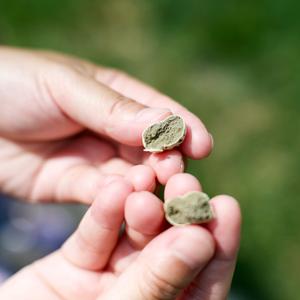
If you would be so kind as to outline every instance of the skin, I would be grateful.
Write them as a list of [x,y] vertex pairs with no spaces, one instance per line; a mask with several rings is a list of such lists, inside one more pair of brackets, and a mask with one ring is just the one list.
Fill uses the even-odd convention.
[[[209,134],[200,120],[186,109],[164,95],[123,73],[118,71],[101,67],[79,59],[50,52],[32,51],[0,47],[0,97],[1,101],[0,118],[0,187],[3,192],[34,202],[54,201],[59,202],[75,201],[90,204],[97,196],[102,185],[112,176],[126,174],[132,166],[140,164],[151,167],[160,183],[165,184],[172,175],[182,172],[184,168],[183,155],[198,159],[208,155],[212,147],[212,142]],[[189,129],[183,147],[161,154],[150,154],[143,151],[141,138],[143,130],[151,124],[167,117],[171,112],[179,114],[184,117]]]
[[[135,192],[133,186],[122,179],[117,179],[102,188],[103,196],[99,195],[83,218],[77,230],[58,251],[38,261],[22,270],[5,283],[0,290],[1,299],[30,300],[44,299],[48,300],[89,299],[113,300],[117,299],[128,300],[158,300],[194,300],[198,299],[221,300],[226,299],[234,270],[239,242],[240,220],[240,212],[237,202],[229,196],[217,196],[211,200],[217,218],[206,226],[193,225],[165,228],[162,203],[155,195],[147,191]],[[184,194],[189,190],[200,190],[200,183],[190,174],[178,174],[171,177],[167,183],[165,193],[165,199]],[[123,236],[118,238],[120,227],[123,220],[127,223]]]
[[[184,170],[183,156],[198,159],[208,155],[212,147],[212,141],[209,134],[199,119],[174,101],[121,72],[97,66],[79,59],[48,52],[31,51],[0,47],[0,191],[34,202],[65,202],[72,201],[91,204],[77,230],[58,251],[24,268],[0,287],[0,299],[52,299],[102,299],[106,300],[165,299],[225,299],[228,292],[235,264],[239,241],[240,211],[235,200],[227,196],[219,196],[211,200],[217,218],[207,226],[188,226],[181,228],[168,228],[164,220],[162,203],[153,193],[157,181],[166,185],[165,199],[180,195],[192,190],[202,190],[199,182],[192,175],[180,174]],[[159,154],[147,154],[142,151],[141,133],[149,125],[167,117],[171,112],[182,116],[187,124],[187,136],[180,148]],[[119,236],[122,222],[126,223],[123,235]],[[191,243],[200,247],[190,247]]]

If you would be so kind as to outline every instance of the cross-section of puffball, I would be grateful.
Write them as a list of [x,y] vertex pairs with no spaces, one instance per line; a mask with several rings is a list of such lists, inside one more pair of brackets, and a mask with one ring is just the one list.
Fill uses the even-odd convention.
[[166,201],[164,205],[165,216],[169,223],[176,226],[180,225],[195,224],[206,223],[213,219],[214,215],[213,214],[212,208],[209,202],[209,198],[206,193],[198,192],[190,192],[184,195],[176,197]]
[[168,150],[173,148],[181,144],[185,138],[186,132],[186,126],[184,120],[180,116],[172,115],[164,120],[154,124],[145,129],[142,136],[143,145],[145,151],[154,152],[163,152],[164,150]]

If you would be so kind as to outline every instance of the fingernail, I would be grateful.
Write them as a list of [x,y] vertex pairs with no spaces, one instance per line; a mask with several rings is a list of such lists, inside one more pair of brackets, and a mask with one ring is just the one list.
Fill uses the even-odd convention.
[[144,108],[136,114],[135,119],[135,121],[140,122],[150,122],[148,121],[155,122],[163,119],[172,113],[169,109],[161,108]]

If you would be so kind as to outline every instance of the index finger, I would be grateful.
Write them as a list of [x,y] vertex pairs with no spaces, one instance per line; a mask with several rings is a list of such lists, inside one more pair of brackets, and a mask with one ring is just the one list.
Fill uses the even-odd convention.
[[98,68],[95,79],[120,93],[135,100],[140,103],[151,107],[168,108],[175,114],[182,116],[187,125],[187,135],[181,147],[184,154],[194,159],[199,159],[208,156],[212,150],[213,144],[212,138],[204,125],[199,118],[184,107],[167,96],[162,94],[153,88],[126,74],[113,69],[103,68]]

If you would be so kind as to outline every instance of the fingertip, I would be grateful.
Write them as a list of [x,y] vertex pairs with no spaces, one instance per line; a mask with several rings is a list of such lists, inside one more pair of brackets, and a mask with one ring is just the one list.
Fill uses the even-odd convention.
[[[98,195],[101,199],[108,198],[106,193],[108,193],[111,199],[114,195],[117,198],[124,198],[124,196],[130,194],[128,193],[132,192],[133,188],[132,184],[123,178],[118,176],[114,177],[113,177],[112,181],[109,182],[103,189],[104,189],[102,195]],[[105,198],[104,196],[105,194]]]
[[136,192],[137,191],[147,191],[152,192],[155,190],[156,184],[156,178],[154,170],[149,166],[143,165],[136,165],[131,168],[126,175],[125,178],[131,182]]
[[125,175],[132,166],[132,164],[125,160],[121,158],[115,157],[116,158],[111,158],[111,159],[105,162],[100,165],[99,170],[106,175],[111,174]]
[[193,159],[200,159],[209,156],[212,151],[213,147],[213,140],[212,135],[207,132],[203,127],[204,126],[196,126],[191,129],[191,127],[187,126],[187,132],[186,137],[184,141],[181,146],[181,148],[186,155]]
[[162,202],[154,195],[152,193],[145,191],[140,192],[135,192],[130,194],[127,198],[125,206],[125,219],[128,226],[137,231],[143,234],[150,235],[157,233],[160,229],[164,220],[164,214]]
[[108,226],[113,227],[122,222],[124,215],[124,211],[125,201],[128,195],[133,191],[133,187],[130,183],[125,180],[116,178],[116,179],[109,183],[101,189],[98,195],[93,203],[91,207],[91,214],[95,220],[101,223],[108,224]]
[[240,233],[242,220],[241,211],[238,201],[234,198],[230,196],[224,195],[220,195],[211,199],[210,203],[212,205],[215,217],[211,222],[206,225],[206,228],[211,231],[216,240],[218,247],[218,254],[220,258],[227,260],[233,260],[235,257],[238,251],[240,239]]
[[211,199],[210,202],[214,209],[215,215],[216,215],[216,219],[221,218],[225,220],[232,220],[234,227],[240,227],[242,220],[241,211],[240,206],[237,200],[231,196],[225,195],[218,195]]
[[182,173],[180,174],[176,174],[169,178],[169,179],[166,184],[165,188],[164,195],[165,200],[184,194],[191,191],[201,191],[202,189],[201,185],[197,178],[194,176],[190,174],[186,173]]
[[180,151],[176,150],[172,150],[161,153],[153,153],[149,156],[148,161],[149,165],[153,168],[156,174],[158,180],[161,184],[165,185],[171,176],[178,173],[182,173],[184,170],[184,164],[182,155]]
[[179,115],[185,120],[187,132],[186,131],[186,136],[183,142],[180,147],[180,148],[185,155],[193,159],[200,159],[206,157],[211,153],[213,145],[213,141],[208,131],[205,126],[197,116],[191,112],[181,106],[173,110],[173,112]]

